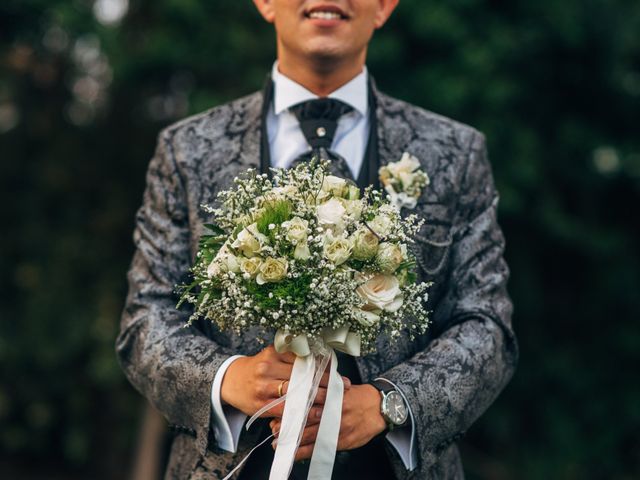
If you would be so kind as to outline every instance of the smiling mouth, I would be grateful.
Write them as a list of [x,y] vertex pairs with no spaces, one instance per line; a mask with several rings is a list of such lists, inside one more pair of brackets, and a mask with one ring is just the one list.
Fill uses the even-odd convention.
[[306,14],[306,17],[311,19],[334,20],[347,19],[347,17],[335,12],[320,11],[317,11]]
[[305,17],[309,19],[326,20],[347,20],[350,18],[337,8],[333,7],[317,7],[305,12]]

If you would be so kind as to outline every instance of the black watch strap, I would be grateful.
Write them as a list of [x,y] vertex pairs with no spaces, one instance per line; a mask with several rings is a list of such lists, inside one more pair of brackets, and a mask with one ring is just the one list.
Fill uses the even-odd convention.
[[395,388],[392,384],[388,382],[383,380],[378,379],[370,382],[370,384],[380,391],[386,394],[390,392],[395,390]]

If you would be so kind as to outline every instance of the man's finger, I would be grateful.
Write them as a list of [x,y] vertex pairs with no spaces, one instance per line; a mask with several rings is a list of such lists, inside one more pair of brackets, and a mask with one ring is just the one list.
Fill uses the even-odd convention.
[[323,409],[322,406],[313,406],[310,410],[308,416],[306,426],[307,424],[307,426],[316,424],[320,422],[322,414]]
[[322,387],[321,386],[318,390],[314,403],[316,405],[322,405],[325,403],[327,394],[327,389]]
[[[326,388],[328,384],[329,377],[329,373],[325,372],[321,378],[319,385],[322,387]],[[351,387],[351,382],[347,377],[343,376],[342,375],[343,386],[344,384],[344,389],[347,390]]]
[[292,365],[287,363],[276,361],[261,361],[256,366],[255,373],[259,378],[268,379],[276,379],[281,380],[290,379],[292,371]]
[[260,415],[260,418],[269,418],[274,417],[281,418],[283,413],[284,405],[284,403],[281,403]]
[[319,428],[319,423],[314,425],[305,427],[301,439],[300,446],[302,446],[315,443],[315,442]]
[[281,423],[279,419],[273,418],[269,423],[270,428],[273,434],[277,436],[278,431],[279,433],[280,427],[280,423]]
[[310,458],[313,452],[313,447],[314,449],[315,444],[310,444],[303,446],[299,447],[294,458],[295,461],[297,461]]
[[281,362],[289,364],[293,364],[295,362],[296,356],[294,353],[290,352],[287,352],[283,353],[277,353],[277,355]]

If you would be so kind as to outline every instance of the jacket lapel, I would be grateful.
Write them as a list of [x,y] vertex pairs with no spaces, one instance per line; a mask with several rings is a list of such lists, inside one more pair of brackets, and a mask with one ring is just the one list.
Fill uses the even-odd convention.
[[400,160],[402,153],[406,150],[412,139],[412,132],[407,121],[404,117],[405,113],[402,102],[395,101],[378,90],[373,80],[371,84],[373,92],[376,98],[376,111],[378,143],[379,167],[387,164],[393,162]]

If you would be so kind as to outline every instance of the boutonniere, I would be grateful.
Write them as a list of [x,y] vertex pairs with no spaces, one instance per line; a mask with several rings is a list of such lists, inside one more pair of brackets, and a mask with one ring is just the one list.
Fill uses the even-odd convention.
[[420,162],[416,157],[404,151],[400,161],[387,164],[379,169],[379,177],[381,182],[390,198],[391,202],[399,208],[405,208],[414,209],[421,194],[423,188],[428,185],[430,181],[427,173],[420,169]]

